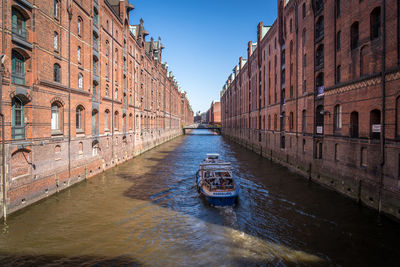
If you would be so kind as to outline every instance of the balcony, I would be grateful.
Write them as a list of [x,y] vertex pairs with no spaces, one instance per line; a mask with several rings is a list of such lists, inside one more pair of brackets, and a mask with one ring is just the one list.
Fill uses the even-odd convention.
[[11,79],[13,84],[24,85],[25,85],[25,74],[21,73],[12,73],[11,75]]

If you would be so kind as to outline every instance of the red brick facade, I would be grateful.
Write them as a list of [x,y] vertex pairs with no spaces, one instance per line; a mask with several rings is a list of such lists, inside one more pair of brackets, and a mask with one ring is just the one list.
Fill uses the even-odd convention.
[[400,218],[400,20],[400,1],[393,0],[381,1],[375,0],[353,1],[325,0],[278,0],[278,17],[272,26],[258,25],[257,43],[249,42],[247,59],[241,59],[221,91],[221,102],[223,134],[259,153],[282,163],[316,181],[393,216]]
[[2,28],[2,52],[5,56],[2,73],[1,102],[1,112],[4,126],[2,147],[5,154],[4,171],[6,199],[9,213],[83,179],[108,169],[182,133],[182,125],[193,124],[193,113],[185,93],[180,92],[174,77],[166,64],[161,62],[163,47],[160,40],[147,40],[143,21],[138,25],[128,25],[134,7],[127,1],[113,0],[4,0]]
[[212,101],[211,105],[207,112],[207,122],[208,124],[219,125],[221,124],[221,103],[216,101]]

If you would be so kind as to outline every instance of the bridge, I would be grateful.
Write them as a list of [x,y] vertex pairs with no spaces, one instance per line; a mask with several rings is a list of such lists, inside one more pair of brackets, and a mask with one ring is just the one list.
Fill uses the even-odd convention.
[[219,126],[207,124],[194,124],[192,125],[186,126],[183,128],[183,132],[184,136],[186,134],[186,130],[192,130],[196,129],[203,130],[210,130],[219,134],[220,136],[221,132],[221,127]]

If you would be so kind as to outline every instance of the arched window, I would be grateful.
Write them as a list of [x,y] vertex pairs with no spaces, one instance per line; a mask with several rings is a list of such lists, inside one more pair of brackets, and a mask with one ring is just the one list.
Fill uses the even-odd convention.
[[106,42],[106,47],[105,45],[106,49],[106,54],[105,52],[106,56],[109,56],[109,43],[107,39]]
[[98,12],[96,8],[94,8],[93,17],[93,21],[94,25],[96,25],[97,27],[98,23]]
[[115,111],[114,116],[114,130],[117,131],[118,131],[119,122],[118,117],[118,113],[119,115],[118,111]]
[[126,124],[127,126],[126,121],[126,115],[125,112],[122,116],[122,127],[123,133],[126,133]]
[[315,38],[316,40],[321,39],[324,35],[324,18],[322,15],[317,21],[316,25],[316,29]]
[[19,139],[25,139],[25,132],[24,111],[24,104],[18,97],[14,97],[12,100],[12,139],[16,140]]
[[350,38],[351,42],[350,42],[352,50],[358,47],[359,43],[359,24],[358,22],[354,22],[351,26],[350,33],[351,33]]
[[54,63],[53,71],[54,69],[53,73],[53,77],[55,83],[56,82],[60,83],[61,81],[61,69],[60,65],[56,63],[55,65]]
[[54,49],[57,53],[58,51],[58,46],[59,48],[58,43],[59,43],[58,40],[59,37],[57,32],[54,32],[54,38],[53,43]]
[[109,131],[109,115],[110,111],[107,109],[105,110],[104,119],[105,131]]
[[360,49],[360,76],[363,76],[368,74],[369,72],[369,61],[368,48],[367,44]]
[[98,85],[97,82],[93,82],[93,88],[92,97],[92,101],[97,102],[97,93],[98,95],[97,89]]
[[52,134],[60,134],[62,129],[63,119],[62,112],[62,108],[61,104],[57,102],[53,102],[51,106],[51,126]]
[[334,108],[334,130],[337,131],[341,129],[342,127],[342,110],[341,105],[336,105]]
[[303,20],[306,16],[306,5],[307,4],[303,3],[302,8],[302,12]]
[[133,126],[133,117],[132,112],[129,116],[129,129],[132,130]]
[[78,63],[81,63],[81,48],[79,45],[77,48],[77,57]]
[[15,8],[12,8],[12,33],[16,35],[24,40],[26,40],[27,36],[26,27],[26,20],[22,13]]
[[305,108],[302,112],[302,133],[304,134],[306,131],[306,122],[307,124],[306,119],[306,111]]
[[380,36],[381,20],[381,8],[379,7],[377,7],[371,12],[370,17],[370,37],[372,41]]
[[370,132],[371,138],[378,139],[380,138],[381,128],[381,115],[380,110],[376,109],[375,109],[370,112]]
[[12,79],[12,83],[17,84],[24,85],[25,83],[25,59],[21,54],[14,50],[12,50],[12,71],[11,75]]
[[83,88],[83,77],[82,73],[79,73],[78,76],[78,88],[81,89]]
[[54,0],[53,13],[55,18],[59,18],[59,2],[58,0]]
[[77,132],[82,132],[84,128],[84,110],[83,106],[79,105],[76,109],[76,128]]
[[117,100],[118,100],[118,90],[116,87],[115,92],[114,99]]
[[353,111],[350,116],[350,137],[353,138],[358,138],[359,136],[358,119],[359,116],[358,113],[359,112]]
[[105,92],[105,96],[108,97],[109,97],[109,87],[110,86],[106,85]]
[[321,46],[318,46],[316,53],[316,63],[317,69],[319,66],[319,68],[323,67],[324,63],[324,45],[319,45]]
[[294,128],[294,117],[293,112],[290,112],[289,117],[289,123],[290,131],[292,132]]
[[82,34],[82,18],[80,17],[78,17],[77,24],[77,32],[80,37]]
[[95,109],[93,109],[92,112],[92,126],[91,124],[92,132],[92,136],[97,136],[98,134],[98,111]]
[[324,128],[323,130],[324,124],[324,109],[323,105],[318,105],[316,109],[316,133],[319,134],[323,134]]
[[339,83],[341,82],[341,66],[339,66],[341,65],[337,66],[336,71],[336,82]]
[[96,33],[93,33],[93,47],[97,52],[98,50],[98,37]]

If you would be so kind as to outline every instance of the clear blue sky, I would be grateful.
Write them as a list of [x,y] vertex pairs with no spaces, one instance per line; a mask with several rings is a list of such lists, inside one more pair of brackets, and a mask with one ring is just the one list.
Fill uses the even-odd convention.
[[256,41],[257,25],[261,20],[266,25],[272,25],[277,15],[277,0],[271,0],[162,0],[129,0],[135,7],[131,14],[131,24],[138,24],[143,17],[145,29],[151,34],[146,38],[154,37],[155,41],[160,36],[165,47],[162,60],[167,62],[183,90],[186,91],[194,112],[207,110],[213,100],[219,100],[221,90],[233,68],[237,64],[240,56],[247,58],[247,41]]

